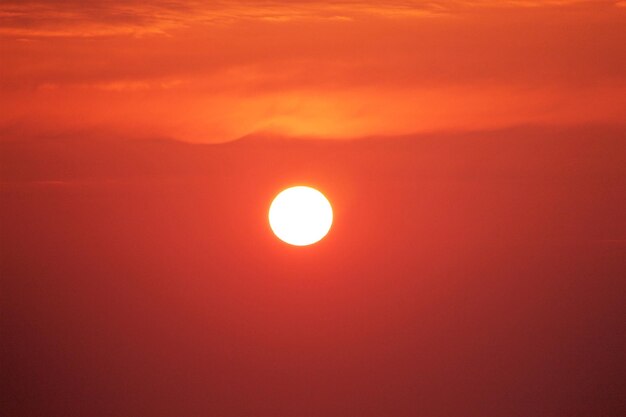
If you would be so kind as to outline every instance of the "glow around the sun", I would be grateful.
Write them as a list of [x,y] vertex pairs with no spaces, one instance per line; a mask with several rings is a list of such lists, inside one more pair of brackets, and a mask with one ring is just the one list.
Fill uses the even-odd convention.
[[331,205],[325,196],[314,188],[303,186],[296,186],[284,190],[275,197],[269,209],[269,222],[272,230],[277,237],[288,244],[299,246],[310,245],[319,241],[329,232],[333,221],[333,213]]

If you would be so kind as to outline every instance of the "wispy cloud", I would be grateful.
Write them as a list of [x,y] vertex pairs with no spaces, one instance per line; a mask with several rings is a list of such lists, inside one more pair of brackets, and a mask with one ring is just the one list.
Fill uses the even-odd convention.
[[[61,37],[141,36],[154,35],[164,35],[174,30],[200,24],[224,24],[245,20],[254,20],[280,22],[308,19],[341,20],[351,20],[373,16],[387,18],[416,18],[449,16],[477,9],[494,8],[525,8],[570,6],[590,3],[579,0],[457,0],[445,1],[399,0],[374,3],[360,0],[328,1],[261,1],[257,0],[239,1],[226,0],[210,2],[188,1],[127,1],[87,2],[72,0],[57,0],[21,1],[9,0],[0,3],[0,36],[24,38]],[[594,7],[619,6],[624,2],[599,0],[592,3]]]
[[202,141],[227,140],[263,129],[303,135],[352,137],[373,134],[400,134],[429,130],[501,127],[521,123],[548,123],[559,124],[626,121],[626,51],[623,47],[626,14],[616,1],[399,1],[380,2],[354,1],[217,1],[213,2],[137,1],[84,2],[79,0],[9,1],[0,4],[0,53],[3,59],[0,68],[0,126],[23,123],[45,129],[94,127]]

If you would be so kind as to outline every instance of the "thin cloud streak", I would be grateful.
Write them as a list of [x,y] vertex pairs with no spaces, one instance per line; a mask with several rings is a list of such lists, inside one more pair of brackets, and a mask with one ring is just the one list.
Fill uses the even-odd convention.
[[[593,2],[576,0],[546,1],[535,0],[515,1],[474,0],[470,1],[393,1],[375,5],[362,1],[323,2],[316,1],[275,2],[244,1],[220,1],[208,3],[193,1],[176,2],[168,1],[133,1],[129,2],[117,1],[102,3],[88,3],[71,1],[5,1],[0,7],[0,36],[23,38],[68,37],[133,36],[165,35],[174,30],[200,24],[225,24],[245,20],[255,20],[279,22],[307,19],[340,20],[353,20],[370,16],[390,18],[415,18],[453,16],[480,9],[525,8],[549,8],[588,4]],[[592,7],[597,8],[623,5],[620,1],[595,1]]]

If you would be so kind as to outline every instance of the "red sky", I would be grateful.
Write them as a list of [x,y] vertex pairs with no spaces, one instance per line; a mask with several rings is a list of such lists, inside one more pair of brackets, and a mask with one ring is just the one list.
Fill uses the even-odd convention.
[[[456,417],[589,416],[626,416],[626,308],[626,3],[622,1],[386,1],[149,1],[2,1],[0,11],[0,414],[19,417],[368,416]],[[292,248],[273,236],[266,219],[270,201],[280,190],[296,183],[317,187],[331,200],[336,220],[328,236],[312,247]]]

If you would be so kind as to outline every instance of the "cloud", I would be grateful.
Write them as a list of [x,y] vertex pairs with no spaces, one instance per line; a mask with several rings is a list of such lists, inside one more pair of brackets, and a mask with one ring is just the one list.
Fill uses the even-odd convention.
[[[552,1],[528,0],[495,1],[491,0],[462,0],[444,1],[402,0],[390,1],[380,4],[363,1],[343,1],[333,2],[311,1],[220,1],[210,2],[188,1],[129,1],[85,2],[72,0],[20,1],[8,0],[0,5],[0,36],[28,38],[51,37],[80,37],[165,35],[174,30],[198,24],[223,24],[246,20],[257,20],[279,22],[307,19],[350,20],[371,16],[394,18],[416,18],[454,15],[472,10],[494,8],[525,8],[570,6],[590,3],[578,0],[556,0]],[[596,1],[593,7],[619,5],[623,2],[605,1]]]
[[5,110],[0,116],[0,126],[22,123],[52,130],[96,127],[200,141],[224,141],[257,131],[272,130],[299,135],[346,137],[376,134],[402,134],[430,130],[489,128],[524,123],[622,122],[625,118],[626,58],[623,43],[626,15],[611,2],[518,2],[473,1],[435,2],[395,1],[385,3],[300,1],[294,2],[225,1],[206,3],[188,2],[115,2],[97,3],[49,2],[5,2],[0,6],[4,37],[0,45],[3,62],[0,72],[0,104]]
[[164,35],[173,30],[199,24],[221,24],[244,20],[257,20],[279,22],[297,19],[350,19],[357,15],[414,16],[442,11],[439,7],[413,5],[402,3],[393,3],[383,6],[372,7],[366,3],[350,2],[322,4],[313,2],[215,2],[208,3],[192,2],[123,2],[115,1],[102,3],[96,2],[90,3],[66,1],[9,2],[0,5],[0,35],[11,37],[70,37],[131,36],[142,36],[158,34]]

